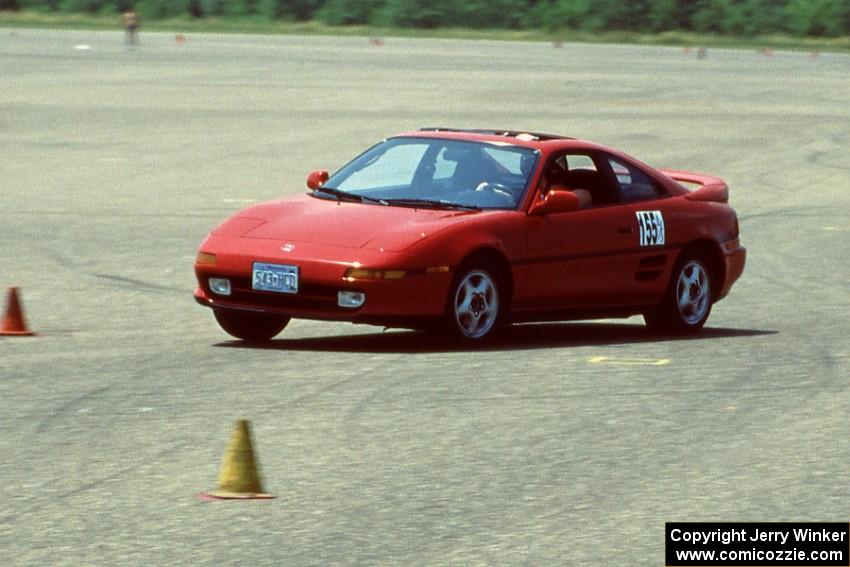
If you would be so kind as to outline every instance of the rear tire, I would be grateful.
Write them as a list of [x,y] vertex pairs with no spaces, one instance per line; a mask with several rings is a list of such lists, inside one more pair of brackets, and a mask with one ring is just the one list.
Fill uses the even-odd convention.
[[455,338],[468,343],[482,343],[492,338],[501,326],[505,307],[505,300],[503,278],[498,266],[484,257],[464,265],[458,271],[448,297],[446,315],[447,325]]
[[256,342],[270,340],[281,332],[290,321],[290,317],[261,313],[215,309],[214,314],[217,321],[223,330],[232,336],[243,340]]
[[664,333],[685,334],[697,332],[703,327],[711,312],[713,297],[711,263],[702,255],[696,252],[685,252],[677,263],[661,304],[654,310],[644,314],[644,320],[651,331]]

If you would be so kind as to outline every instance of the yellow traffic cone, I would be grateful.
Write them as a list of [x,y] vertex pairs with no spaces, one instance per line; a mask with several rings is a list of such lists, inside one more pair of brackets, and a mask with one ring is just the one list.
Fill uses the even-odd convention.
[[257,465],[253,452],[249,424],[245,419],[239,419],[237,423],[222,464],[219,475],[219,484],[218,489],[205,493],[204,496],[216,499],[263,499],[274,498],[274,496],[266,493],[262,489]]

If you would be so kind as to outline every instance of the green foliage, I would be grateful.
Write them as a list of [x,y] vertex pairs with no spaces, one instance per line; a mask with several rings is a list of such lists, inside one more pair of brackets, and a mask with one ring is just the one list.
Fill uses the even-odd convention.
[[647,18],[648,28],[653,31],[663,31],[676,29],[678,26],[679,5],[678,7],[676,0],[657,0],[651,4]]
[[786,9],[787,19],[790,31],[798,35],[819,36],[840,36],[850,32],[850,3],[846,0],[791,0]]
[[62,0],[60,4],[60,9],[64,12],[68,12],[72,13],[76,12],[97,13],[102,7],[104,3],[102,0]]
[[[257,0],[255,13],[274,19],[286,19],[300,21],[305,21],[311,19],[317,9],[323,2],[322,0]],[[235,2],[233,0],[223,0],[229,3]]]
[[189,14],[188,8],[189,0],[134,0],[135,10],[139,15],[142,25],[145,20],[154,19],[161,19],[181,15]]
[[254,15],[258,13],[260,9],[260,4],[259,0],[219,0],[216,13],[225,16],[237,16]]
[[689,31],[737,36],[749,36],[789,33],[800,36],[850,36],[850,0],[629,0],[494,0],[303,0],[0,0],[0,10],[25,10],[94,13],[117,13],[134,7],[145,20],[190,15],[197,17],[213,16],[225,18],[259,18],[304,21],[315,19],[330,25],[379,25],[404,28],[438,28],[442,27],[519,29],[574,30],[583,32],[620,31],[640,32]]
[[692,28],[700,32],[719,32],[726,16],[726,7],[729,0],[698,0],[695,4],[695,9],[690,20]]
[[318,11],[316,15],[319,20],[330,25],[349,25],[368,24],[372,19],[377,10],[384,5],[384,0],[361,0],[354,2],[347,0],[328,0]]
[[14,9],[29,10],[39,12],[54,12],[59,10],[60,0],[6,0],[5,4],[13,5],[17,5],[17,8],[1,8],[4,2],[0,1],[0,10],[5,9]]
[[594,0],[544,0],[533,4],[527,12],[522,22],[526,27],[541,28],[551,31],[563,29],[586,29],[586,17],[590,12]]
[[207,16],[221,16],[224,12],[224,8],[225,0],[197,0],[197,7],[202,15]]
[[392,26],[422,28],[435,28],[444,23],[450,22],[453,3],[449,0],[387,0],[383,10],[382,19],[388,24]]
[[468,0],[453,4],[455,13],[451,25],[474,28],[516,28],[521,27],[525,15],[533,3],[527,0]]

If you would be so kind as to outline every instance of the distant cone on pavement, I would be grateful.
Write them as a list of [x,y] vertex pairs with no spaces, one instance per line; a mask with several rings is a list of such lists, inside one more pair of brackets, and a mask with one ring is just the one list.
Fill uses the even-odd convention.
[[262,488],[257,465],[252,446],[249,424],[246,420],[240,418],[237,422],[220,470],[218,488],[202,495],[216,499],[260,499],[275,498],[271,495],[264,492]]
[[0,324],[0,335],[7,336],[32,336],[35,334],[27,328],[16,287],[10,287],[8,290],[8,296],[6,306]]

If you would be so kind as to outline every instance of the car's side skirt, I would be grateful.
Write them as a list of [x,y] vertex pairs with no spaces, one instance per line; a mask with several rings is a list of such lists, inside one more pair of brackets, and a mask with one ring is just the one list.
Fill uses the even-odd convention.
[[653,303],[652,304],[636,305],[607,307],[552,309],[543,309],[516,311],[509,314],[508,318],[511,323],[583,320],[588,320],[606,318],[626,318],[644,313],[656,307]]

